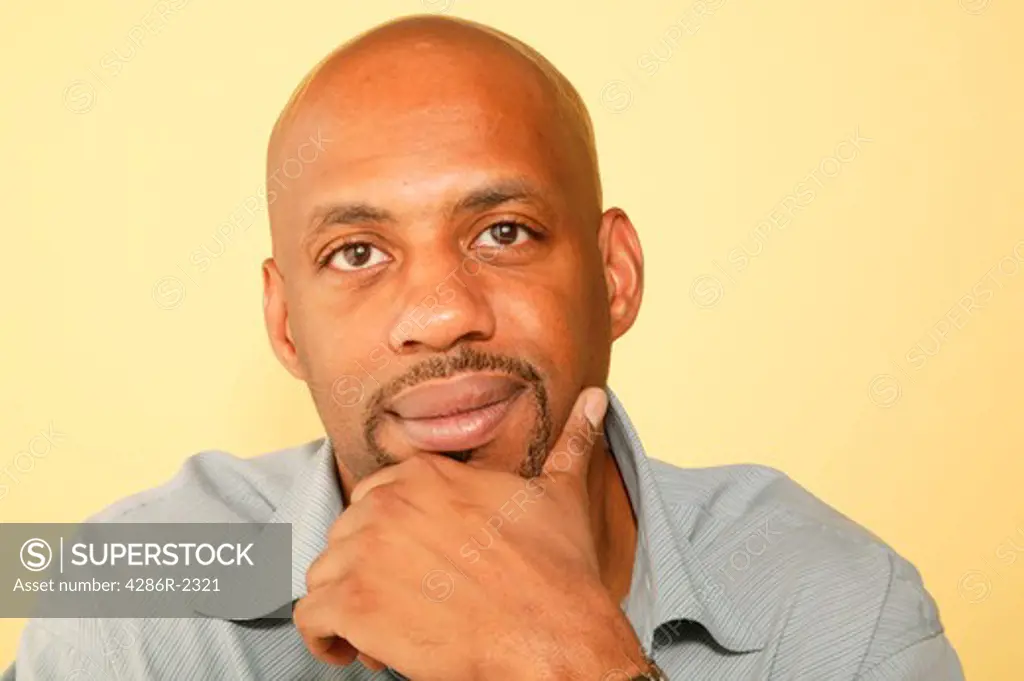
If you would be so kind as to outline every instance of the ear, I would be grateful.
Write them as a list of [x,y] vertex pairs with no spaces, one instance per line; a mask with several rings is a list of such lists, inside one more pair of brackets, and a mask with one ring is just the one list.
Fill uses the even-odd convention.
[[639,312],[643,291],[643,253],[637,233],[629,218],[621,208],[610,208],[603,214],[598,234],[598,245],[602,254],[611,323],[612,340],[616,340],[631,328]]
[[289,323],[284,280],[273,258],[267,258],[262,264],[263,280],[263,303],[265,323],[272,349],[280,362],[292,375],[301,380],[306,381],[306,374],[296,349]]

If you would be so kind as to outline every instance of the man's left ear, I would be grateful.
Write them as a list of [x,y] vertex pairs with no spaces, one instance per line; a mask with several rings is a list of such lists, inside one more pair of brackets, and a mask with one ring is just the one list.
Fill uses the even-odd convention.
[[630,219],[622,209],[610,208],[603,214],[598,235],[598,245],[602,254],[608,297],[612,339],[617,339],[631,328],[639,312],[643,291],[643,253],[637,233]]

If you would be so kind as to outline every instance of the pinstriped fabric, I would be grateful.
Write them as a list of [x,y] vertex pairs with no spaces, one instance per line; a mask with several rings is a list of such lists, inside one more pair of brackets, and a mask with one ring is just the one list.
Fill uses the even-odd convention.
[[[938,613],[916,570],[883,542],[815,498],[778,471],[756,465],[684,470],[647,457],[621,403],[609,390],[610,404],[605,430],[638,519],[638,545],[630,593],[622,606],[644,644],[671,679],[724,681],[963,680],[959,660],[944,636]],[[19,645],[16,679],[22,681],[266,679],[270,681],[332,679],[351,681],[398,678],[390,672],[372,673],[358,665],[339,670],[319,663],[308,654],[290,620],[261,619],[238,623],[215,618],[184,620],[33,620],[27,625]],[[171,482],[116,503],[92,520],[109,522],[290,522],[293,535],[292,598],[305,594],[304,572],[324,548],[327,529],[343,508],[330,441],[322,440],[251,459],[239,459],[221,452],[205,452],[190,458]]]

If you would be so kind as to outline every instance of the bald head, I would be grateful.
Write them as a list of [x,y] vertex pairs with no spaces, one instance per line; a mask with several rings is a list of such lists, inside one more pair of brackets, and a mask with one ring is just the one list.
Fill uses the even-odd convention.
[[[554,146],[552,155],[579,190],[579,198],[599,212],[602,200],[598,164],[591,121],[580,95],[568,80],[541,54],[518,40],[491,27],[466,20],[432,15],[405,17],[374,28],[341,45],[314,67],[297,87],[273,127],[267,155],[268,189],[270,175],[294,154],[294,149],[315,134],[330,130],[348,138],[356,129],[382,139],[381,154],[390,152],[388,126],[395,119],[420,115],[424,133],[429,135],[430,110],[441,116],[462,110],[467,125],[488,125],[499,135],[503,118],[517,116],[521,124],[538,130],[538,139]],[[270,210],[272,229],[282,210]]]

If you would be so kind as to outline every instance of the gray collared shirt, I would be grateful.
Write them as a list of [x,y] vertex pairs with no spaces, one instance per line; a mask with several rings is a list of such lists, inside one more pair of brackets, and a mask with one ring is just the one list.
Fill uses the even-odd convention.
[[[914,567],[869,532],[842,516],[778,471],[753,464],[686,470],[647,457],[621,403],[609,390],[610,405],[604,428],[638,520],[638,542],[630,594],[622,606],[646,648],[671,679],[680,681],[787,680],[963,680],[961,665],[944,634],[935,604]],[[29,621],[21,639],[16,662],[17,681],[265,679],[271,681],[322,679],[391,679],[391,672],[370,672],[357,663],[341,669],[319,663],[307,652],[291,620],[262,618],[242,622],[213,618],[188,619],[40,619]],[[327,531],[343,508],[332,448],[326,439],[245,460],[215,450],[192,456],[172,481],[114,504],[91,520],[105,522],[290,522],[293,536],[292,599],[305,595],[305,571],[325,547]]]

